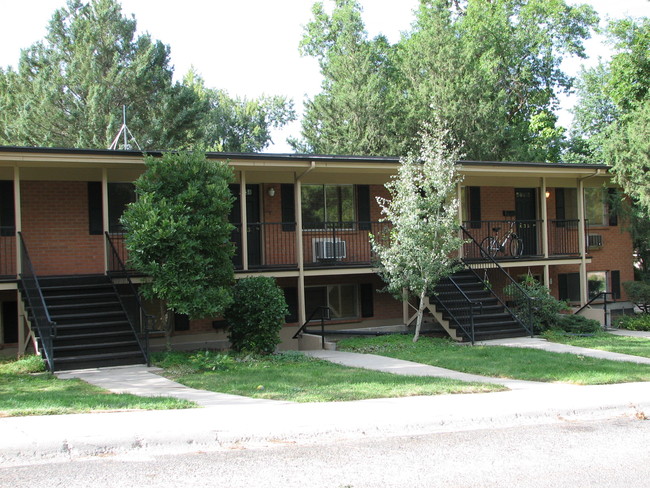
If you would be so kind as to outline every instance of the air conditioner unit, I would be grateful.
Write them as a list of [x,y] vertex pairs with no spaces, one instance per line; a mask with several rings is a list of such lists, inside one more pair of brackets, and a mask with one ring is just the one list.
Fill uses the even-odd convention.
[[313,257],[313,262],[317,262],[327,260],[338,260],[346,258],[346,242],[339,239],[325,238],[317,238],[312,239]]
[[588,247],[589,249],[598,248],[602,248],[603,246],[603,239],[602,235],[598,234],[589,234],[588,237]]

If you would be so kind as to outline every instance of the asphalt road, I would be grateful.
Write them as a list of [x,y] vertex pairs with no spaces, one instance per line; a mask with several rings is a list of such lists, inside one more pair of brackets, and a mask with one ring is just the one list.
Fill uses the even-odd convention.
[[622,487],[650,487],[650,420],[626,417],[599,421],[567,421],[554,424],[464,431],[415,436],[399,436],[382,438],[329,441],[316,444],[279,443],[271,446],[255,447],[244,444],[217,451],[147,456],[133,451],[130,455],[99,457],[0,469],[0,486],[5,487],[172,487],[305,487],[313,488],[410,487],[441,487],[452,488],[475,487]]

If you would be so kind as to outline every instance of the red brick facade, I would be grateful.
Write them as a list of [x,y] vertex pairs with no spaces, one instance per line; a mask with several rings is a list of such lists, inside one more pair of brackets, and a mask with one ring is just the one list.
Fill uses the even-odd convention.
[[22,230],[36,273],[44,275],[104,273],[104,235],[90,235],[88,217],[88,194],[86,182],[63,181],[59,182],[45,181],[21,181],[21,194]]

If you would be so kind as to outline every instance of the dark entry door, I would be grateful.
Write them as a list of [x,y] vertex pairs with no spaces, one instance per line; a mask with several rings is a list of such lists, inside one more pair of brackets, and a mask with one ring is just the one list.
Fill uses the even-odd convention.
[[536,201],[536,188],[519,188],[515,190],[515,216],[517,223],[517,234],[523,241],[524,248],[523,255],[537,255],[538,251]]
[[15,301],[2,302],[3,332],[3,341],[5,344],[9,344],[18,342],[18,325],[17,302]]
[[[258,185],[246,185],[246,201],[247,225],[246,234],[248,241],[248,261],[249,267],[261,266],[261,253],[260,190]],[[240,185],[232,184],[230,187],[231,192],[235,198],[230,216],[230,222],[236,227],[232,235],[232,240],[236,246],[236,252],[233,260],[236,267],[241,268],[243,264],[241,252],[242,246],[242,240],[240,190]]]

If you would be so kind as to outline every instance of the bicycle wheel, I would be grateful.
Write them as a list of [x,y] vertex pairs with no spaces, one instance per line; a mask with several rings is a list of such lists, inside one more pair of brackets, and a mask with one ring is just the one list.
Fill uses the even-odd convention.
[[523,255],[524,247],[523,241],[522,239],[517,237],[513,237],[510,241],[510,253],[512,257],[519,257]]
[[480,251],[481,257],[495,257],[499,250],[499,246],[498,242],[494,236],[488,236],[481,241],[480,247],[481,247]]

